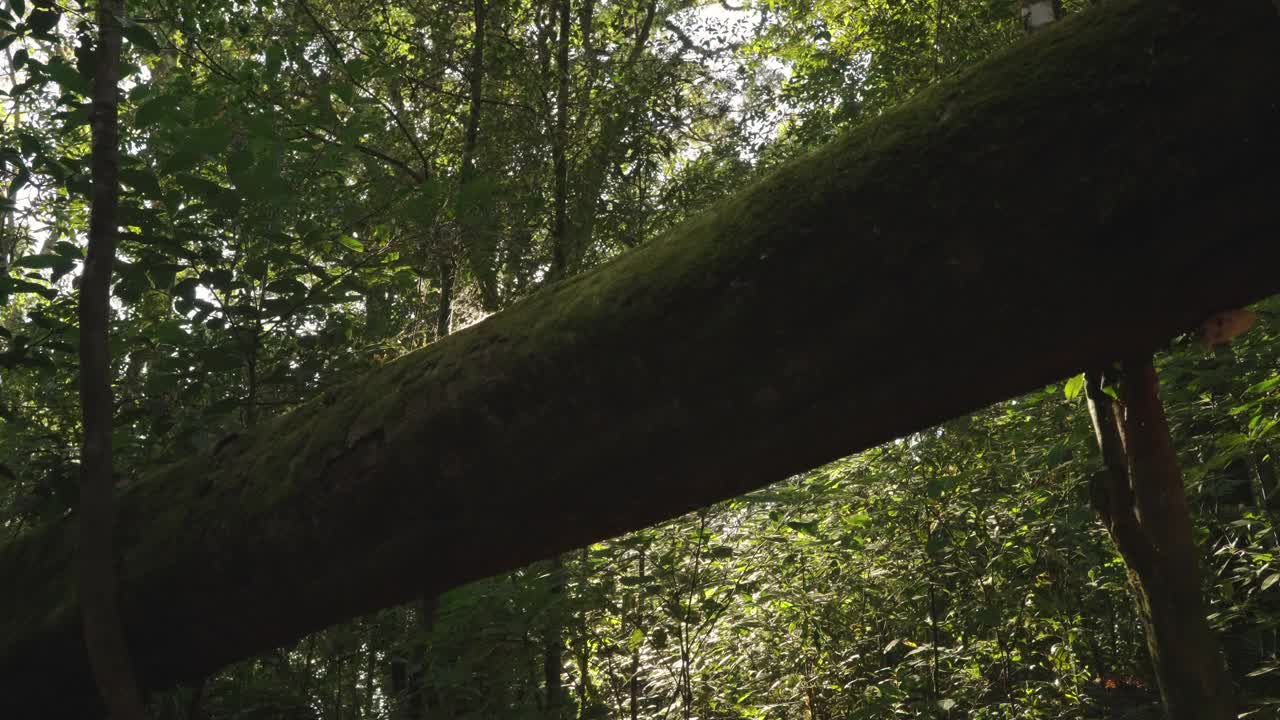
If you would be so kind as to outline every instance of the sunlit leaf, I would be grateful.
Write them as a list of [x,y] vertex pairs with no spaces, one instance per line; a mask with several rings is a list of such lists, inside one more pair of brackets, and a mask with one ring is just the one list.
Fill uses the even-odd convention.
[[1074,400],[1081,392],[1085,384],[1085,377],[1083,373],[1070,378],[1064,385],[1064,394],[1067,400]]

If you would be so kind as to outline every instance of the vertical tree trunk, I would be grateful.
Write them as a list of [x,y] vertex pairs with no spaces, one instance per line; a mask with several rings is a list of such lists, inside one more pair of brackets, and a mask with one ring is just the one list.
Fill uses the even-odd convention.
[[365,305],[366,309],[364,335],[366,341],[380,347],[391,331],[391,297],[387,287],[382,285],[370,286],[366,298]]
[[570,0],[560,0],[558,8],[559,20],[556,54],[557,76],[556,110],[552,143],[554,182],[554,224],[552,232],[552,257],[551,274],[554,279],[569,275],[574,251],[569,247],[568,226],[568,166],[567,162],[568,126],[568,103],[570,72],[569,59],[569,38],[571,27],[571,15]]
[[[584,154],[584,158],[575,170],[573,193],[565,192],[573,197],[572,208],[566,210],[565,245],[573,251],[572,262],[579,263],[592,243],[596,220],[604,193],[605,184],[623,154],[618,151],[623,138],[635,117],[641,114],[643,97],[639,89],[633,96],[615,104],[611,112],[606,110],[596,139]],[[615,72],[624,77],[634,71],[647,48],[656,19],[657,3],[652,1],[645,6],[644,15],[635,41],[621,65]],[[580,23],[589,23],[591,8],[589,3],[580,14]]]
[[445,257],[438,262],[438,268],[440,284],[440,298],[435,327],[435,339],[438,340],[448,335],[451,331],[453,308],[453,300],[456,271],[456,266],[453,258]]
[[91,127],[92,200],[87,251],[79,298],[80,346],[80,392],[83,420],[83,436],[77,565],[85,641],[95,680],[113,720],[144,720],[146,712],[135,677],[118,609],[115,571],[112,448],[113,409],[109,331],[110,306],[109,293],[118,222],[119,129],[117,99],[121,44],[120,19],[124,11],[124,0],[98,0],[97,17],[99,29]]
[[1181,474],[1158,392],[1158,380],[1149,355],[1123,361],[1120,378],[1120,403],[1115,403],[1103,389],[1103,373],[1087,373],[1086,392],[1105,469],[1093,477],[1093,503],[1126,562],[1166,712],[1171,720],[1227,720],[1235,717],[1235,691],[1224,664],[1219,644],[1206,619],[1198,553]]
[[242,417],[245,429],[256,426],[259,401],[259,384],[258,369],[262,330],[260,319],[250,332],[249,345],[246,355],[246,393]]
[[555,720],[563,717],[563,691],[562,682],[563,660],[563,617],[562,608],[564,584],[564,567],[562,557],[557,555],[552,558],[549,579],[548,615],[544,637],[544,677],[546,717]]
[[192,688],[191,694],[186,706],[186,720],[201,720],[204,716],[202,705],[207,682],[207,678],[199,680]]
[[[585,614],[580,614],[577,630],[578,640],[576,663],[578,667],[579,676],[576,688],[578,701],[578,719],[582,720],[587,716],[589,703],[592,692],[590,672],[590,629],[588,619]],[[590,569],[590,547],[583,547],[581,551],[582,574],[578,587],[587,588]]]
[[[640,667],[640,644],[635,644],[631,651],[631,660],[630,677],[628,685],[629,695],[629,712],[630,720],[639,720],[639,699],[641,690]],[[632,595],[632,618],[633,629],[643,631],[641,626],[643,619],[640,602],[642,591],[638,589]],[[646,556],[643,548],[639,551],[637,575],[640,581],[638,587],[643,589],[646,573],[645,560]]]
[[410,720],[422,720],[430,716],[431,703],[429,681],[427,670],[427,652],[433,631],[438,607],[438,596],[433,593],[421,596],[418,611],[419,636],[415,639],[410,678],[408,684],[408,696],[406,706],[402,716]]
[[[20,191],[30,180],[30,172],[24,166],[19,169],[6,189],[3,197],[4,205],[0,212],[0,278],[8,274],[11,264],[15,261],[19,235],[16,225],[16,202]],[[4,126],[12,119],[12,131],[16,133],[22,126],[24,109],[19,98],[11,98],[12,105],[4,122]],[[5,58],[7,62],[7,77],[10,87],[18,85],[19,80],[13,57],[13,47],[5,49]]]
[[377,668],[378,654],[376,648],[377,639],[373,622],[368,622],[364,649],[365,659],[364,675],[365,695],[361,716],[370,718],[378,716],[377,709]]
[[484,61],[484,51],[487,9],[486,0],[473,0],[473,34],[469,73],[469,105],[461,156],[460,185],[465,187],[474,175],[474,157],[478,143],[482,104],[483,81],[485,72]]
[[340,720],[342,715],[343,703],[343,695],[344,681],[342,677],[345,662],[344,657],[340,656],[336,658],[331,657],[330,662],[332,668],[332,676],[337,679],[333,683],[333,688],[332,703],[329,715],[333,720]]
[[462,248],[470,262],[473,277],[478,281],[485,307],[492,310],[497,307],[496,269],[495,265],[496,245],[486,217],[489,213],[488,207],[478,207],[477,198],[469,191],[476,176],[476,157],[480,134],[483,103],[483,85],[486,72],[484,53],[486,38],[487,0],[473,0],[473,32],[468,74],[469,96],[468,114],[465,123],[459,176],[458,199],[455,215],[462,234]]
[[[1126,360],[1122,365],[1122,402],[1117,406],[1103,390],[1103,373],[1087,373],[1086,394],[1105,470],[1091,481],[1093,502],[1126,562],[1165,709],[1171,720],[1225,720],[1235,717],[1235,694],[1218,642],[1206,620],[1198,555],[1181,475],[1158,391],[1158,381],[1150,355]],[[1057,21],[1062,13],[1060,0],[1021,0],[1021,14],[1025,30],[1030,34]]]

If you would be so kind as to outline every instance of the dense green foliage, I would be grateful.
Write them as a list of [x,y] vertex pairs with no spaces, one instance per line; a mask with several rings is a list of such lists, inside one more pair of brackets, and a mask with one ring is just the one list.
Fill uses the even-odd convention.
[[[544,0],[363,2],[359,0],[137,1],[126,24],[124,227],[113,291],[117,469],[125,477],[214,444],[374,365],[517,301],[556,275],[589,267],[643,243],[769,168],[1019,38],[1013,4],[980,0],[787,0],[738,6],[647,0]],[[1099,467],[1078,378],[785,481],[772,488],[545,563],[332,628],[153,701],[159,717],[256,718],[494,717],[661,718],[1080,718],[1151,712],[1153,680],[1122,562],[1090,509],[1087,477]],[[9,0],[0,11],[0,193],[0,542],[74,508],[78,438],[75,291],[86,227],[91,8],[42,0]],[[1274,301],[1252,334],[1213,352],[1179,338],[1160,359],[1164,392],[1203,543],[1212,616],[1253,717],[1275,717],[1280,612],[1274,427],[1280,420]]]

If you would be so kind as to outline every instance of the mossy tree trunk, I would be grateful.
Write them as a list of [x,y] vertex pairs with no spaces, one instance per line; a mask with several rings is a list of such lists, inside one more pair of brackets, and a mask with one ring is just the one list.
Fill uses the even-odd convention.
[[[1243,305],[1280,290],[1280,220],[1272,208],[1280,175],[1279,18],[1270,0],[1225,3],[1117,0],[1056,24],[751,186],[668,236],[533,295],[518,305],[377,370],[166,469],[129,469],[119,502],[120,610],[142,684],[165,688],[356,615],[517,567],[703,506],[1157,344],[1216,310]],[[0,576],[14,592],[0,593],[0,717],[86,718],[97,710],[68,571],[75,550],[76,518],[66,518],[0,547]],[[1092,258],[1091,279],[1109,292],[1080,295],[1075,273],[1081,258]]]
[[1086,383],[1089,405],[1105,467],[1095,478],[1094,505],[1126,562],[1164,706],[1171,720],[1229,720],[1236,717],[1234,686],[1226,670],[1219,642],[1207,623],[1198,550],[1179,466],[1159,395],[1157,374],[1148,353],[1122,362],[1118,383],[1120,402],[1114,402],[1104,390],[1102,373],[1088,372]]

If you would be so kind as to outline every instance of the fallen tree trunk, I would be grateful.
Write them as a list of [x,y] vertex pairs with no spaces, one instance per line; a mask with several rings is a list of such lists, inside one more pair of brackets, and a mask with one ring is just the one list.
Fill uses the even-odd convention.
[[[197,458],[132,480],[120,498],[121,611],[142,683],[167,687],[352,616],[512,568],[685,512],[1159,343],[1216,309],[1241,305],[1280,290],[1280,223],[1271,207],[1280,184],[1280,17],[1268,0],[1227,3],[1119,0],[1043,33],[762,181],[669,236],[394,363]],[[81,640],[71,574],[75,523],[68,520],[0,548],[0,717],[84,717],[98,710]],[[1107,292],[1079,293],[1081,265]]]

